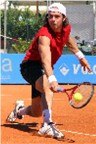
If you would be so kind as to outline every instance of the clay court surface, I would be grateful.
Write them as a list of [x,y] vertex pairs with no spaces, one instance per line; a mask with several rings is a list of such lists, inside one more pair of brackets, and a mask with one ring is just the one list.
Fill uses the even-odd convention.
[[[96,85],[95,88],[95,92],[94,96],[91,101],[87,106],[83,108],[78,110],[74,109],[69,105],[68,101],[67,96],[60,93],[54,95],[53,104],[53,118],[54,122],[56,122],[58,127],[65,135],[65,139],[61,140],[57,140],[52,138],[48,138],[37,136],[37,132],[41,125],[42,121],[42,117],[40,118],[35,118],[27,116],[26,116],[21,120],[17,120],[16,123],[6,123],[6,118],[10,112],[14,107],[15,101],[18,100],[23,99],[25,102],[25,106],[26,106],[30,105],[31,101],[31,89],[30,85],[1,85],[1,144],[59,144],[57,143],[64,144],[73,143],[80,144],[78,143],[85,144],[95,144],[96,142]],[[69,85],[65,85],[65,87],[69,87]]]

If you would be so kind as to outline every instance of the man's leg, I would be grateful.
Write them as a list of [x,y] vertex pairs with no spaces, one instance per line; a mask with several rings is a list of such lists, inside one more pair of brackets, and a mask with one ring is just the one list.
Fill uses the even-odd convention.
[[55,125],[52,120],[52,108],[53,96],[53,92],[50,90],[48,82],[46,75],[43,75],[43,77],[38,79],[38,81],[36,81],[36,88],[42,93],[43,93],[41,97],[42,107],[43,120],[43,124],[38,132],[39,135],[45,135],[43,136],[47,135],[55,138],[64,138],[64,136],[57,128],[56,126],[55,128]]
[[32,99],[32,105],[28,106],[26,109],[26,115],[29,115],[35,117],[40,117],[42,114],[41,99],[41,97],[39,96],[37,97]]

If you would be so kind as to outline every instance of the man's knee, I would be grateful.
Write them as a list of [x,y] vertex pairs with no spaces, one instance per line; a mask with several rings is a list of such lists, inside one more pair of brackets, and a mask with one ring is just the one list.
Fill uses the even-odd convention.
[[42,116],[42,112],[35,113],[34,111],[33,116],[36,117],[41,117]]
[[42,111],[38,110],[40,111],[35,110],[32,110],[31,114],[30,112],[30,116],[35,117],[41,117],[42,115]]

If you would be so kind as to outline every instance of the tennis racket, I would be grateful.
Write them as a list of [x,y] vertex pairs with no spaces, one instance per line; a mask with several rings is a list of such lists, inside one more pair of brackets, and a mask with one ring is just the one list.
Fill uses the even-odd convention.
[[[58,92],[62,92],[67,94],[69,101],[69,102],[72,107],[77,109],[82,108],[88,104],[93,96],[94,92],[94,85],[89,82],[84,82],[82,83],[81,83],[71,88],[67,89],[62,88],[58,88]],[[74,93],[76,95],[78,92],[82,97],[82,99],[80,100],[76,100],[74,97]]]

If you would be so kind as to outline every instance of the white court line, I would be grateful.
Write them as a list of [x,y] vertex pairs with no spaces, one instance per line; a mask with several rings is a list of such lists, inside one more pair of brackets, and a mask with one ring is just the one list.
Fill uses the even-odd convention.
[[11,94],[7,95],[9,94],[1,94],[1,98],[3,96],[13,96]]
[[68,130],[60,130],[68,133],[69,133],[81,135],[89,136],[96,137],[96,134],[91,134],[80,132],[76,132]]
[[[65,99],[60,98],[55,98],[52,100],[57,101],[61,101]],[[10,96],[14,96],[10,94],[9,95],[5,94],[1,94],[1,96],[7,96],[5,97]],[[24,100],[31,100],[31,98],[26,98],[20,97]]]
[[[54,98],[53,101],[61,101],[65,99],[60,99]],[[21,98],[24,100],[31,100],[31,98],[23,98],[25,99]]]

